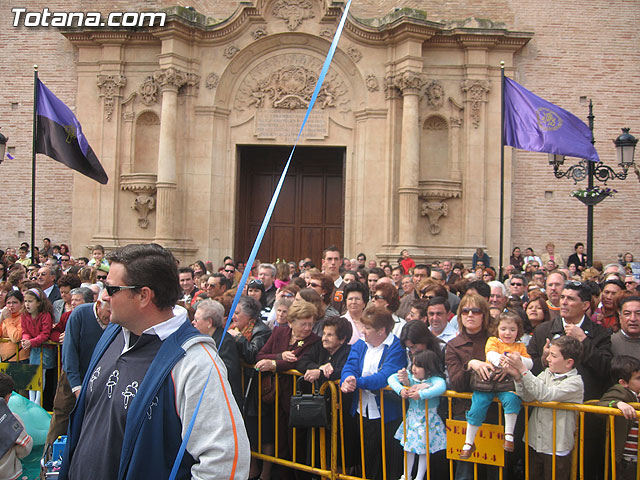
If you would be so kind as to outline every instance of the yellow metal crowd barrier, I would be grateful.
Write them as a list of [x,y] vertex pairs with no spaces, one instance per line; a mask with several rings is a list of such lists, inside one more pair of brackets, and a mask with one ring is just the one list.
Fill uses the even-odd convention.
[[[40,361],[39,365],[29,365],[27,358],[26,363],[18,362],[19,355],[21,351],[20,343],[16,343],[16,352],[14,356],[6,361],[0,361],[0,372],[4,372],[10,374],[16,382],[16,390],[30,390],[43,392],[43,351],[40,352]],[[58,377],[59,379],[62,367],[62,357],[61,353],[62,347],[62,343],[47,341],[43,345],[55,345],[57,358],[56,362]],[[0,343],[13,343],[9,338],[0,338]]]
[[[275,413],[273,420],[275,424],[275,453],[270,455],[263,452],[262,443],[262,373],[258,377],[258,451],[252,451],[252,457],[329,479],[356,480],[367,479],[367,467],[364,460],[363,420],[361,415],[358,420],[360,460],[357,465],[347,466],[345,451],[356,447],[356,445],[345,445],[344,430],[344,416],[349,414],[348,406],[343,408],[343,397],[337,382],[325,382],[319,387],[319,392],[328,398],[331,409],[330,428],[310,428],[308,444],[310,451],[306,459],[298,458],[295,446],[296,442],[297,429],[293,428],[293,450],[290,458],[282,458],[278,456],[279,449],[278,420],[279,396],[295,394],[296,379],[303,375],[294,369],[286,372],[276,374]],[[554,446],[556,442],[556,411],[561,410],[575,411],[578,416],[577,428],[575,434],[575,445],[572,452],[572,479],[585,480],[584,468],[577,468],[585,462],[584,441],[584,424],[586,415],[596,415],[607,419],[606,436],[603,443],[604,470],[603,474],[604,480],[616,479],[615,448],[615,431],[614,418],[623,414],[616,408],[603,407],[591,404],[571,404],[555,402],[523,402],[523,408],[520,414],[524,419],[525,438],[528,438],[530,409],[535,407],[553,409],[552,437]],[[503,479],[504,461],[502,419],[498,426],[482,425],[490,429],[502,430],[502,436],[498,436],[500,448],[495,454],[495,460],[474,463],[474,478],[478,478],[478,463],[494,465],[499,469],[499,478]],[[443,395],[448,402],[447,436],[448,442],[452,435],[465,435],[462,429],[456,433],[452,433],[452,400],[457,399],[471,399],[471,393],[461,393],[448,390]],[[381,446],[382,470],[383,479],[388,480],[386,472],[387,453],[385,444],[384,397],[381,390],[380,401],[380,411],[382,420],[380,424],[382,442]],[[277,379],[285,374],[293,377],[293,392],[281,392]],[[450,480],[454,478],[454,462],[459,453],[459,449],[447,447]],[[525,466],[525,479],[529,480],[529,452],[525,442],[524,454]],[[556,453],[552,458],[552,480],[556,479]],[[427,414],[426,443],[429,444],[429,420]],[[428,467],[425,480],[432,480],[432,475]],[[403,399],[402,415],[404,420],[406,413],[406,405]],[[499,409],[498,418],[503,419],[501,406],[496,398]],[[426,448],[427,466],[429,466],[429,448]],[[407,462],[405,453],[403,470],[407,471]],[[638,468],[635,479],[640,480],[640,470]],[[634,404],[635,408],[640,410],[640,404]],[[317,446],[319,454],[315,455]],[[403,433],[406,437],[406,426]]]

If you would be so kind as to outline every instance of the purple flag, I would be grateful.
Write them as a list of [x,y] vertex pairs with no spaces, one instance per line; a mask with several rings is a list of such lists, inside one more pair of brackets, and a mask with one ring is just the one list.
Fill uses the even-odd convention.
[[588,126],[581,120],[571,113],[537,96],[509,78],[505,78],[504,89],[504,128],[505,144],[523,150],[549,153],[581,158],[599,162],[599,157],[591,141],[592,135]]

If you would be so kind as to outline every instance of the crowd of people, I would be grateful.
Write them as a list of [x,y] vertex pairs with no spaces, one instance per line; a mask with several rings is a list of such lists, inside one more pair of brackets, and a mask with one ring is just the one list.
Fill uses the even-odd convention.
[[[532,408],[527,438],[523,438],[522,401],[597,402],[623,412],[616,420],[616,467],[619,478],[636,478],[638,424],[634,404],[640,387],[640,287],[631,269],[633,257],[629,252],[614,264],[588,263],[581,242],[566,262],[549,242],[542,257],[516,246],[503,273],[492,268],[489,255],[479,248],[468,265],[446,259],[417,265],[405,249],[392,261],[368,260],[364,252],[349,260],[334,245],[325,249],[318,267],[311,261],[243,264],[227,256],[220,267],[202,261],[180,266],[170,253],[156,245],[122,247],[106,256],[104,248],[96,244],[90,258],[73,258],[66,245],[55,246],[47,238],[37,253],[27,245],[0,253],[0,333],[6,342],[0,344],[2,362],[44,363],[44,392],[41,400],[34,391],[29,396],[54,412],[47,443],[68,431],[70,436],[63,478],[84,478],[99,465],[107,479],[125,471],[130,479],[141,469],[146,449],[155,449],[152,457],[173,459],[202,389],[211,390],[200,408],[208,420],[196,425],[180,469],[203,475],[232,471],[241,478],[306,478],[310,475],[241,454],[244,442],[265,454],[307,463],[315,453],[305,430],[288,428],[293,376],[272,374],[298,369],[307,390],[326,381],[335,381],[342,395],[345,468],[354,475],[379,478],[423,479],[427,469],[438,479],[449,475],[444,420],[448,415],[440,399],[446,389],[473,393],[471,400],[454,399],[452,418],[466,422],[466,438],[454,464],[456,479],[472,478],[477,433],[483,422],[498,423],[493,396],[500,398],[504,415],[504,447],[509,478],[523,478],[524,448],[530,449],[530,474],[550,478],[554,451],[556,478],[569,478],[576,425],[575,412],[556,412],[557,436],[552,442],[550,409]],[[587,416],[584,434],[584,468],[594,479],[604,471],[603,453],[604,422],[596,416]],[[226,336],[222,337],[244,268],[251,268]],[[101,427],[115,442],[97,455],[95,432]],[[62,374],[57,379],[56,348],[62,343]],[[174,435],[171,441],[155,438],[159,427]],[[153,467],[160,478],[170,466],[164,461]],[[360,454],[360,416],[363,424],[364,466]],[[232,420],[213,427],[210,422],[223,415]],[[215,447],[210,445],[213,433],[226,436]],[[142,426],[136,434],[128,430],[132,418]],[[493,479],[494,467],[484,467],[480,474]],[[167,424],[151,420],[156,409]],[[407,400],[406,416],[402,414],[401,399]],[[205,400],[212,399],[219,404],[215,409]]]

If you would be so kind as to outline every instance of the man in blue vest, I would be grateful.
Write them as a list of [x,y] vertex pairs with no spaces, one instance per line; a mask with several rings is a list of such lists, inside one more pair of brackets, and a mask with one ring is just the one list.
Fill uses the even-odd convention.
[[171,253],[157,244],[124,246],[108,255],[111,265],[105,287],[108,294],[103,298],[111,304],[111,322],[98,342],[85,377],[78,401],[70,420],[69,435],[59,478],[77,480],[168,478],[182,441],[189,433],[189,425],[204,388],[204,393],[184,455],[180,461],[176,479],[245,479],[249,475],[250,449],[242,418],[229,386],[226,369],[211,338],[200,334],[190,323],[186,310],[174,305],[182,295],[175,259]]

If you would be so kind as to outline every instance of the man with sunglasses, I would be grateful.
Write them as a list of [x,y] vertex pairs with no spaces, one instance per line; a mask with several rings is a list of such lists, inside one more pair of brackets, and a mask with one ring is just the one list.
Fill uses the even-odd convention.
[[510,297],[515,298],[522,301],[523,305],[528,302],[528,297],[526,293],[528,283],[526,277],[522,274],[516,274],[511,276],[509,283]]
[[[190,322],[186,310],[175,305],[182,295],[175,258],[169,251],[156,244],[124,246],[109,253],[111,265],[105,288],[108,294],[103,298],[111,303],[111,321],[97,345],[83,383],[76,407],[71,417],[60,479],[111,479],[168,478],[182,441],[188,435],[188,449],[179,461],[177,479],[200,478],[247,478],[249,473],[250,448],[243,421],[229,385],[226,367],[217,353],[214,340],[200,333]],[[187,430],[193,417],[193,430]]]
[[237,285],[236,278],[236,267],[231,258],[226,258],[224,264],[223,269],[221,272],[228,281],[229,285],[235,286]]
[[210,299],[215,299],[221,297],[224,293],[228,289],[231,282],[223,273],[216,273],[211,275],[207,281],[206,287],[206,291],[207,295]]

